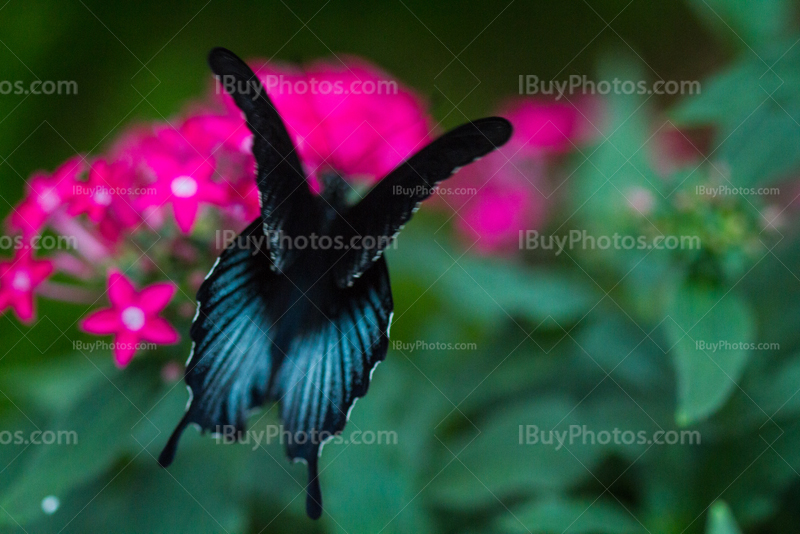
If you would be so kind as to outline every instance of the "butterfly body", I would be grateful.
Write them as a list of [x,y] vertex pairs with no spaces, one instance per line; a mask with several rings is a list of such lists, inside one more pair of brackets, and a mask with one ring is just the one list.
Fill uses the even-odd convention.
[[208,60],[216,76],[232,76],[245,91],[230,94],[244,113],[254,137],[253,150],[258,166],[256,179],[260,194],[261,216],[224,250],[198,292],[198,311],[190,333],[194,344],[184,378],[192,394],[187,410],[158,460],[165,467],[173,461],[181,434],[188,424],[195,423],[204,431],[242,435],[250,410],[275,401],[280,408],[288,457],[308,463],[307,514],[314,519],[323,513],[317,462],[323,443],[343,429],[355,400],[366,394],[373,369],[386,357],[393,306],[389,274],[383,252],[435,186],[460,167],[506,143],[511,134],[510,124],[502,118],[481,119],[450,131],[401,164],[354,205],[347,201],[351,187],[336,173],[324,174],[321,194],[312,193],[283,122],[251,69],[231,52],[219,48],[212,51]]

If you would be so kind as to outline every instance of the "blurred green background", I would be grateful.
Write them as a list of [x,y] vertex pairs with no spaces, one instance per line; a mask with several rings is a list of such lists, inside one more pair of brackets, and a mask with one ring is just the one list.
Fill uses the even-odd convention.
[[[287,464],[279,444],[220,446],[190,430],[173,469],[161,470],[154,459],[185,405],[186,389],[161,379],[165,361],[185,361],[186,344],[147,355],[124,373],[113,368],[108,354],[74,354],[71,341],[84,338],[74,324],[83,307],[40,300],[39,322],[27,329],[6,313],[0,320],[0,430],[69,429],[80,435],[77,447],[0,445],[0,531],[5,532],[621,532],[796,532],[800,517],[800,283],[793,181],[800,164],[800,54],[796,4],[777,0],[423,2],[419,1],[237,2],[130,2],[11,0],[0,6],[0,63],[2,80],[76,80],[78,95],[0,95],[0,211],[4,216],[22,196],[26,178],[37,169],[51,169],[77,152],[100,153],[130,124],[172,117],[211,84],[205,56],[213,46],[226,46],[240,55],[300,62],[347,52],[370,59],[428,98],[433,115],[446,128],[489,113],[517,91],[519,75],[534,74],[545,80],[585,74],[591,79],[702,80],[700,96],[611,96],[603,101],[603,126],[590,147],[560,163],[566,186],[548,202],[548,228],[559,233],[582,228],[599,234],[655,232],[700,235],[708,245],[702,252],[580,251],[557,257],[532,250],[514,258],[480,258],[464,253],[445,226],[446,216],[424,207],[389,257],[396,307],[393,340],[476,344],[476,351],[390,351],[347,429],[397,432],[397,444],[378,446],[329,444],[322,458],[326,515],[317,523],[303,516],[305,467]],[[700,431],[702,445],[612,444],[549,446],[519,443],[520,424],[564,431],[581,424],[595,431]],[[663,177],[649,155],[652,135],[667,123],[713,134],[705,159]],[[781,183],[780,199],[738,198],[713,203],[691,196],[695,186],[709,183],[748,187]],[[779,350],[699,352],[696,340],[777,343]],[[657,203],[647,222],[628,211],[623,190],[646,189]],[[764,229],[763,214],[777,207],[784,225],[777,231]],[[56,513],[44,514],[41,501],[51,495],[60,501]]]

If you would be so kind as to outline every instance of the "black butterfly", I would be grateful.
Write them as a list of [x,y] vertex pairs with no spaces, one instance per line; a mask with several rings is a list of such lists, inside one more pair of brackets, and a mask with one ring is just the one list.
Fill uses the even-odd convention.
[[[254,136],[253,153],[257,162],[257,178],[262,214],[221,255],[197,293],[198,311],[190,331],[194,346],[184,376],[191,393],[187,410],[158,459],[164,467],[173,461],[180,436],[190,422],[212,433],[232,426],[241,437],[249,411],[269,401],[279,401],[281,417],[290,438],[286,452],[291,459],[308,463],[307,514],[316,520],[323,512],[317,460],[325,438],[342,431],[355,400],[366,393],[372,370],[386,357],[393,304],[387,265],[381,254],[436,185],[459,169],[503,145],[511,135],[511,124],[503,118],[486,118],[454,128],[415,154],[379,182],[361,201],[351,207],[346,201],[347,183],[335,174],[327,178],[320,196],[311,192],[294,146],[280,117],[255,74],[239,57],[224,48],[215,48],[208,57],[212,71],[223,80],[236,82],[227,86]],[[300,247],[300,241],[313,235],[335,237],[343,247]],[[255,244],[267,242],[266,251]]]

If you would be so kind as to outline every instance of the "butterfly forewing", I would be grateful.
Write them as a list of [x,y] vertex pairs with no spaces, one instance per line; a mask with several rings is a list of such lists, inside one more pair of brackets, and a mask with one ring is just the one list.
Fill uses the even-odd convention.
[[260,81],[250,67],[233,53],[223,48],[216,48],[209,54],[209,63],[223,88],[229,93],[246,117],[247,125],[253,134],[252,150],[257,163],[257,183],[259,192],[264,229],[270,244],[270,257],[274,268],[283,272],[296,256],[295,251],[281,244],[294,237],[307,235],[316,230],[315,225],[318,219],[317,209],[294,145],[281,118]]
[[344,242],[351,247],[335,256],[333,269],[337,282],[342,288],[350,285],[368,269],[412,216],[421,202],[430,196],[438,183],[452,175],[455,171],[494,150],[505,143],[511,135],[511,125],[507,120],[495,117],[482,119],[463,125],[448,132],[419,151],[378,183],[364,198],[339,220],[335,233],[345,236]]

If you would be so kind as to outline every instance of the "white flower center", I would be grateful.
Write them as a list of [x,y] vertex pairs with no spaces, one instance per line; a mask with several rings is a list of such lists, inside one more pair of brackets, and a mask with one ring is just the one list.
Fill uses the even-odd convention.
[[145,323],[145,313],[141,308],[134,306],[129,306],[122,311],[121,316],[121,320],[124,326],[129,330],[133,332],[137,332],[143,328]]
[[37,202],[44,212],[49,213],[58,207],[61,201],[60,196],[54,187],[47,187],[37,196]]
[[100,188],[96,190],[93,196],[93,199],[96,204],[103,206],[108,206],[111,204],[112,198],[109,192],[104,188]]
[[12,279],[11,285],[14,290],[21,292],[26,292],[30,290],[32,285],[32,281],[30,275],[27,271],[22,270],[16,271]]
[[176,178],[171,182],[171,190],[173,195],[180,198],[189,198],[195,195],[198,190],[198,185],[196,180],[190,176],[184,175]]

